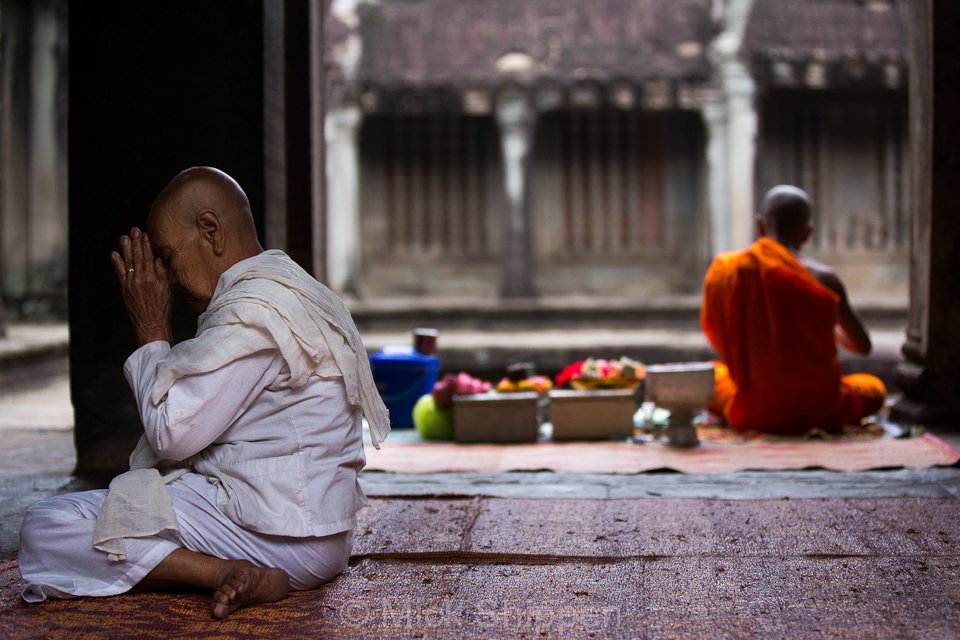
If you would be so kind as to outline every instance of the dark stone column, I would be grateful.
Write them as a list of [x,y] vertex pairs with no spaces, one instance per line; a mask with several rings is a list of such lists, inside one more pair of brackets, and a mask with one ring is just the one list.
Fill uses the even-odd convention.
[[265,248],[282,249],[309,272],[313,267],[312,231],[311,104],[311,4],[300,0],[273,0],[264,3],[264,49],[263,53],[264,85]]
[[326,254],[327,232],[327,191],[326,168],[325,123],[326,99],[324,26],[327,3],[309,2],[310,42],[309,54],[310,94],[310,140],[311,148],[312,230],[313,268],[311,272],[321,282],[328,282]]
[[[71,388],[75,411],[79,472],[113,472],[126,468],[127,457],[142,429],[121,369],[125,359],[136,346],[108,257],[119,236],[134,225],[143,225],[154,197],[177,172],[191,165],[214,165],[234,176],[247,192],[262,236],[264,199],[263,120],[263,8],[261,0],[87,0],[70,4],[69,201],[69,316],[71,336]],[[175,308],[175,338],[192,336],[196,319],[184,303]]]
[[960,40],[955,36],[960,25],[960,4],[952,0],[915,0],[910,3],[911,60],[910,101],[912,189],[912,222],[911,285],[907,338],[903,348],[904,361],[898,367],[897,378],[905,397],[895,406],[894,417],[905,422],[928,423],[946,422],[960,418],[960,250],[960,122],[956,111],[960,102],[960,67],[956,64],[960,51]]
[[496,117],[499,124],[506,195],[509,207],[503,218],[503,256],[500,295],[505,298],[526,298],[534,296],[530,201],[529,190],[529,171],[536,115],[525,92],[516,90],[507,90],[499,97],[496,108]]

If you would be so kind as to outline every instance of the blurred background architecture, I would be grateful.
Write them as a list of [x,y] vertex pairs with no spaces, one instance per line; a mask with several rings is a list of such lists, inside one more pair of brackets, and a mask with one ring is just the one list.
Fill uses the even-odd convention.
[[[326,143],[326,202],[289,202],[283,215],[298,231],[273,236],[316,272],[325,274],[334,288],[367,299],[447,297],[475,299],[582,296],[641,298],[696,294],[705,269],[715,252],[745,247],[753,237],[752,215],[758,195],[774,184],[787,181],[807,188],[818,206],[813,252],[839,267],[856,302],[906,307],[909,226],[907,154],[907,4],[890,0],[677,0],[669,3],[638,0],[325,0],[325,83],[306,75],[283,90],[300,90],[304,108],[327,101],[323,127]],[[64,0],[2,0],[0,208],[2,294],[8,318],[63,316],[66,308],[67,238],[68,3]]]
[[[67,0],[1,0],[0,5],[0,290],[7,317],[65,317],[67,277],[67,84]],[[0,326],[4,314],[0,310]]]
[[[107,258],[120,233],[142,222],[155,194],[180,170],[192,164],[214,164],[234,175],[247,191],[266,247],[281,248],[346,297],[364,335],[401,335],[422,324],[441,328],[440,356],[447,365],[497,368],[539,336],[559,361],[604,347],[606,355],[645,359],[710,357],[697,325],[700,282],[713,254],[750,244],[757,198],[771,185],[789,181],[808,189],[816,203],[814,255],[836,265],[871,327],[885,336],[875,374],[914,385],[917,399],[951,363],[949,282],[950,237],[949,119],[927,143],[916,137],[934,125],[933,103],[951,83],[911,72],[949,58],[950,39],[930,35],[956,13],[945,0],[591,0],[137,0],[0,0],[0,322],[69,317],[71,379],[81,469],[109,469],[121,464],[140,427],[119,369],[133,344]],[[464,341],[454,354],[450,333],[466,326],[482,337],[499,332],[500,346]],[[194,316],[184,307],[174,311],[177,336],[192,335]],[[625,337],[633,329],[650,331],[631,343]],[[905,326],[909,354],[900,363]]]
[[643,298],[695,292],[714,253],[746,247],[753,239],[753,214],[758,195],[785,181],[807,188],[818,207],[813,252],[838,266],[856,301],[906,304],[909,184],[907,167],[907,24],[905,4],[882,0],[676,0],[668,3],[627,0],[414,0],[375,2],[335,0],[327,17],[327,142],[330,234],[329,275],[335,286],[372,298],[387,296],[607,296]]

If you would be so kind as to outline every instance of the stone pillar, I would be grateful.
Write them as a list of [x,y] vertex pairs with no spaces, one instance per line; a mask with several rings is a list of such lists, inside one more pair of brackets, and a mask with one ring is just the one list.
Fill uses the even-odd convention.
[[67,216],[66,149],[63,145],[62,131],[65,125],[60,106],[61,79],[67,72],[61,68],[61,44],[66,35],[66,29],[54,3],[30,3],[33,14],[33,45],[31,53],[31,126],[29,144],[29,220],[30,232],[28,294],[40,306],[35,310],[45,314],[53,310],[65,313],[67,270],[64,258],[67,248]]
[[3,82],[0,97],[0,241],[0,257],[3,279],[0,283],[0,291],[11,299],[21,300],[27,295],[30,196],[29,177],[30,98],[31,94],[30,71],[30,53],[32,46],[32,26],[30,6],[26,3],[3,0],[0,5],[0,78]]
[[[321,110],[314,109],[313,115],[315,119],[323,118],[323,140],[319,146],[315,140],[313,152],[323,156],[325,210],[314,209],[313,215],[316,222],[322,214],[324,240],[322,245],[324,256],[315,253],[315,259],[322,261],[327,284],[335,291],[361,295],[362,277],[359,208],[359,132],[363,116],[357,101],[357,80],[362,54],[362,39],[359,31],[362,0],[335,0],[331,3],[324,2],[312,9],[313,20],[321,31],[323,20],[332,19],[347,29],[332,58],[328,63],[337,68],[340,76],[339,83],[327,93],[328,87],[323,80],[314,73],[314,94],[324,101]],[[321,17],[322,7],[328,7],[329,16]]]
[[357,106],[345,105],[331,109],[326,115],[325,128],[327,183],[327,258],[326,263],[329,286],[336,291],[359,295],[360,273],[359,177],[359,160],[358,137],[363,115]]
[[313,160],[311,139],[312,125],[310,106],[311,96],[311,49],[310,6],[299,0],[274,0],[263,3],[264,41],[264,93],[263,100],[264,114],[265,212],[265,247],[283,250],[308,271],[313,268],[312,198]]
[[324,123],[326,104],[326,94],[324,44],[324,18],[326,3],[321,0],[309,0],[309,33],[310,121],[311,195],[312,265],[312,275],[322,282],[328,282],[326,242],[328,236],[327,226],[326,203],[327,191]]
[[264,33],[264,98],[264,158],[265,172],[264,235],[263,242],[265,248],[287,250],[287,199],[286,176],[287,163],[286,152],[286,60],[284,44],[286,9],[284,1],[264,2],[263,9]]
[[500,295],[504,298],[528,298],[536,295],[533,279],[533,267],[529,194],[530,170],[530,159],[536,115],[526,94],[520,91],[508,90],[501,95],[496,106],[496,118],[499,126],[504,166],[504,176],[508,207],[504,212],[502,223],[503,250]]
[[66,90],[65,73],[61,67],[66,28],[62,6],[46,1],[1,0],[0,5],[0,27],[2,31],[0,117],[0,220],[2,291],[17,302],[22,313],[41,315],[65,311],[66,283],[66,265],[63,258],[67,243],[65,114],[61,106]]
[[960,155],[955,151],[960,142],[960,122],[955,113],[960,97],[960,67],[953,63],[960,52],[960,44],[955,35],[960,23],[960,5],[953,0],[918,0],[910,3],[910,149],[912,169],[910,299],[906,340],[902,350],[905,361],[898,366],[897,382],[905,394],[894,408],[893,417],[901,421],[915,423],[955,422],[960,416],[960,341],[957,334],[960,323],[960,218],[957,208],[960,199]]
[[754,84],[744,65],[738,62],[724,65],[724,81],[727,95],[728,117],[730,180],[729,199],[731,218],[731,241],[733,250],[745,248],[754,240],[754,206],[757,117],[754,101],[755,97]]
[[708,192],[711,233],[711,249],[713,253],[744,248],[752,242],[754,234],[754,206],[757,117],[755,102],[755,85],[746,67],[739,57],[740,43],[753,0],[732,0],[727,6],[723,17],[724,31],[716,39],[712,52],[720,77],[720,91],[715,99],[703,108],[708,136],[707,160],[709,173]]
[[703,113],[707,129],[708,203],[710,230],[710,249],[712,255],[731,250],[734,245],[732,239],[732,215],[730,205],[730,165],[728,161],[729,153],[729,130],[727,122],[727,108],[724,102],[714,102],[704,106]]

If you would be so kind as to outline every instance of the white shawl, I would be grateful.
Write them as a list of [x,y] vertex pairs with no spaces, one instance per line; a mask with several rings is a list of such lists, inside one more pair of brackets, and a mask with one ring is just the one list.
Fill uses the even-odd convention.
[[[152,402],[159,403],[174,383],[183,376],[210,372],[240,358],[265,349],[278,348],[290,372],[292,388],[302,387],[319,364],[326,342],[343,377],[349,403],[360,408],[368,421],[372,443],[377,449],[390,430],[388,412],[376,388],[365,349],[350,313],[336,294],[313,278],[282,251],[270,250],[235,265],[221,276],[210,307],[198,319],[198,338],[181,343],[159,364],[157,379],[152,392]],[[245,339],[241,342],[222,339],[242,329]],[[249,314],[250,304],[260,308],[260,313]],[[238,308],[248,310],[242,318],[237,312]],[[201,334],[213,331],[209,337]],[[255,331],[249,331],[251,323]]]

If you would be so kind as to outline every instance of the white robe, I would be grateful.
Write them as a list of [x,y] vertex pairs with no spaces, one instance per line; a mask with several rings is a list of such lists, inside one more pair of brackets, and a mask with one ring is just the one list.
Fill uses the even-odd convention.
[[[218,294],[227,295],[242,284],[238,302],[260,304],[259,290],[243,283],[245,274],[256,273],[288,293],[299,282],[305,286],[306,310],[291,322],[299,327],[297,340],[309,339],[314,351],[291,372],[291,343],[270,349],[268,342],[240,357],[208,366],[230,348],[225,340],[218,356],[203,359],[200,370],[179,370],[172,377],[163,365],[170,348],[164,341],[141,346],[128,360],[124,369],[135,395],[150,447],[164,460],[188,459],[197,473],[185,473],[167,485],[178,527],[160,527],[153,536],[136,532],[125,538],[125,559],[117,563],[93,546],[94,527],[107,491],[70,494],[41,501],[29,508],[21,530],[20,572],[28,585],[23,594],[28,601],[84,595],[113,595],[127,591],[178,547],[225,559],[242,559],[288,572],[293,588],[312,588],[329,580],[345,568],[352,545],[355,512],[365,501],[355,477],[364,462],[358,405],[380,425],[375,444],[384,436],[382,403],[370,397],[369,367],[357,347],[356,331],[345,309],[337,310],[330,294],[313,287],[282,253],[268,251],[225,272],[210,308],[216,308]],[[334,305],[329,319],[340,332],[322,326],[328,317],[315,311],[315,302]],[[310,321],[325,331],[322,340],[311,339]],[[236,329],[246,336],[248,325],[239,324]],[[184,365],[182,356],[172,361]]]
[[28,602],[39,602],[49,598],[68,598],[76,596],[109,596],[124,593],[139,582],[174,550],[182,548],[225,559],[247,559],[257,566],[282,568],[289,576],[293,589],[309,589],[330,581],[346,568],[353,542],[353,530],[318,538],[299,538],[261,535],[239,527],[216,507],[216,487],[197,474],[188,473],[167,485],[180,526],[179,535],[166,532],[156,536],[126,539],[127,561],[110,563],[107,555],[93,548],[91,542],[96,518],[107,491],[99,490],[61,495],[40,501],[31,506],[24,519],[19,558],[20,571],[27,584],[21,596]]
[[[333,578],[345,568],[352,548],[353,530],[322,537],[294,537],[260,534],[235,524],[218,506],[218,486],[203,476],[190,472],[167,485],[179,526],[179,534],[167,531],[154,536],[126,539],[126,561],[112,563],[106,554],[93,548],[93,532],[106,489],[58,496],[37,502],[29,508],[21,528],[20,571],[28,585],[22,595],[30,602],[56,597],[117,595],[130,589],[178,547],[226,559],[247,559],[257,565],[284,569],[290,576],[294,589],[312,588]],[[223,417],[233,417],[257,398],[258,410],[248,417],[261,421],[277,413],[278,394],[263,393],[265,386],[284,378],[282,365],[276,352],[262,352],[233,363],[214,372],[181,378],[170,390],[166,402],[156,407],[156,414],[146,422],[153,428],[173,415],[194,425],[189,429],[150,429],[150,437],[163,439],[163,446],[186,452],[203,447],[221,435]],[[340,382],[316,377],[295,394],[315,398],[333,410],[345,408],[346,400]],[[148,364],[166,352],[165,343],[152,343],[137,350],[128,361],[128,369],[145,372],[157,370]],[[147,391],[151,386],[151,380],[135,378],[137,388]]]
[[[176,520],[157,472],[140,472],[153,467],[187,466],[219,483],[218,506],[237,524],[267,535],[326,536],[354,527],[356,510],[366,503],[355,477],[363,463],[359,426],[361,412],[368,418],[372,443],[376,448],[389,431],[389,415],[375,387],[365,349],[349,312],[342,301],[281,251],[268,251],[236,263],[222,274],[206,311],[199,317],[197,337],[180,343],[144,368],[126,364],[125,373],[136,394],[145,433],[130,460],[134,472],[115,477],[94,533],[94,545],[115,560],[124,559],[124,539],[176,529]],[[205,447],[183,448],[174,437],[170,447],[158,435],[165,431],[192,432],[198,421],[195,416],[160,412],[155,409],[168,405],[167,395],[180,378],[215,372],[238,360],[265,351],[278,351],[286,375],[263,392],[277,392],[276,415],[262,411],[272,404],[259,396],[235,412],[208,413],[207,419],[220,424]],[[347,403],[315,403],[298,392],[317,376],[338,378]],[[200,397],[202,403],[216,403],[215,396]],[[163,479],[168,482],[177,477],[169,472]]]

